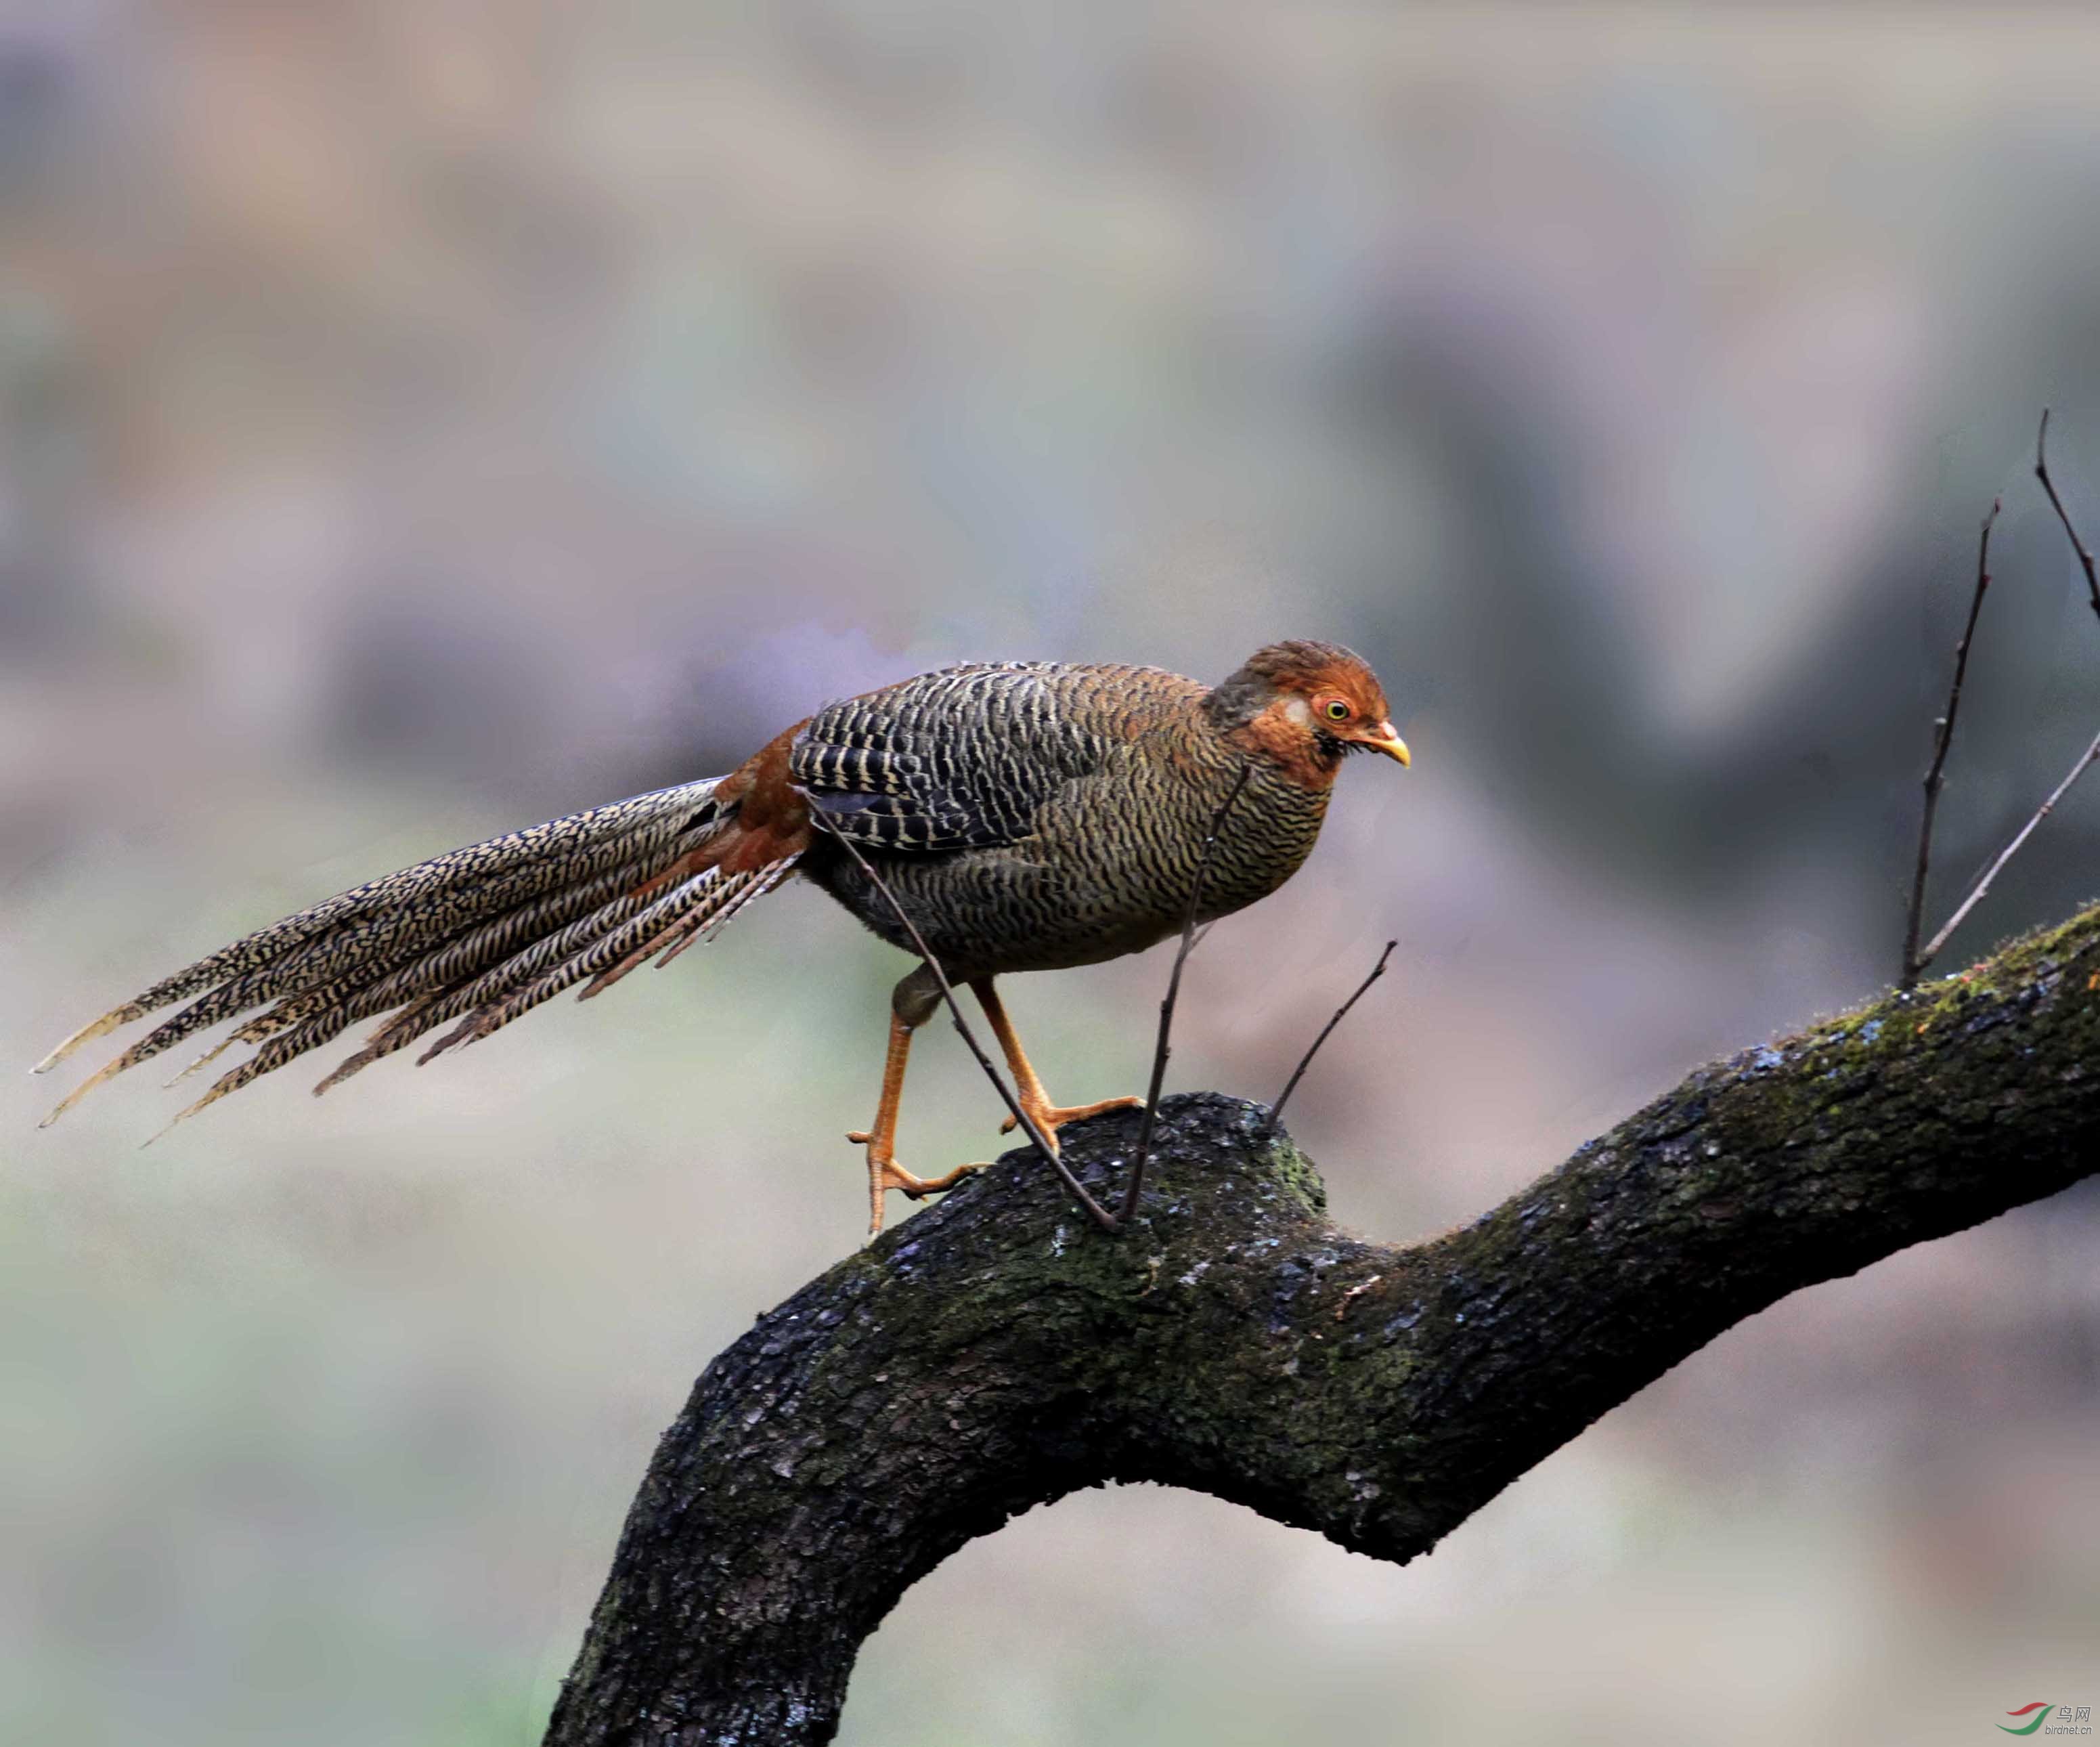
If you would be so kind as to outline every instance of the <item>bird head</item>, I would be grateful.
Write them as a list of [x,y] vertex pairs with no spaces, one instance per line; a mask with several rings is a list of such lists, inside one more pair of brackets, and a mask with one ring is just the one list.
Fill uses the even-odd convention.
[[1391,723],[1389,706],[1377,677],[1361,657],[1337,644],[1291,640],[1262,648],[1211,695],[1210,707],[1220,727],[1251,749],[1265,753],[1309,781],[1330,782],[1344,755],[1355,751],[1379,752],[1405,765],[1411,762],[1410,751]]

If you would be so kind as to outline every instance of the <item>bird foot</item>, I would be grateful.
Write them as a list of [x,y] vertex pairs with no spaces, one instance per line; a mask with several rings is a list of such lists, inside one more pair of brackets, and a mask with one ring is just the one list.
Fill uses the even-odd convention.
[[[1108,1112],[1144,1107],[1144,1100],[1134,1096],[1123,1096],[1079,1106],[1065,1107],[1025,1102],[1029,1114],[1046,1136],[1055,1145],[1057,1130],[1067,1123]],[[1011,1114],[1001,1123],[999,1133],[1011,1133],[1019,1124]]]
[[845,1137],[852,1143],[868,1146],[871,1217],[868,1234],[871,1237],[880,1232],[884,1221],[885,1192],[894,1188],[914,1200],[952,1189],[962,1178],[985,1167],[981,1162],[965,1163],[937,1178],[921,1178],[900,1167],[886,1149],[878,1150],[871,1132],[849,1132]]

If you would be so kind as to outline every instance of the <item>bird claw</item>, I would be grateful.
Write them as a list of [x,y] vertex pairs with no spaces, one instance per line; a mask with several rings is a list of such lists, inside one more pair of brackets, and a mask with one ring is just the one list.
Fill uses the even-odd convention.
[[871,1220],[868,1236],[873,1237],[882,1229],[885,1191],[894,1189],[916,1202],[930,1194],[945,1193],[968,1176],[985,1168],[983,1162],[964,1163],[936,1178],[921,1178],[898,1167],[892,1156],[876,1154],[872,1147],[875,1137],[870,1132],[855,1131],[846,1133],[849,1143],[871,1146],[869,1157]]
[[[1134,1096],[1124,1096],[1079,1106],[1063,1107],[1046,1105],[1028,1106],[1028,1114],[1043,1135],[1054,1141],[1058,1129],[1070,1123],[1116,1110],[1144,1109],[1144,1100]],[[1012,1133],[1018,1125],[1017,1118],[1009,1114],[998,1130],[1002,1134]]]

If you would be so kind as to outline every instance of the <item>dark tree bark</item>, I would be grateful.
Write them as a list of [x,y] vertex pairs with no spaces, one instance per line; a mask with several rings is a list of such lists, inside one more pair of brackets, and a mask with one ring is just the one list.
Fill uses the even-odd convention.
[[[712,1363],[656,1451],[546,1740],[555,1744],[805,1744],[832,1737],[858,1647],[912,1582],[966,1542],[1031,1507],[1102,1481],[1149,1480],[1199,1489],[1396,1563],[1415,1557],[1561,1444],[1719,1333],[1788,1293],[2062,1189],[2095,1168],[2100,1096],[2088,1078],[2100,1039],[2100,909],[1975,968],[1705,1069],[1467,1228],[1411,1247],[1378,1245],[1335,1229],[1315,1171],[1256,1106],[1209,1093],[1167,1101],[1139,1225],[1118,1238],[1094,1230],[1033,1155],[1017,1153],[798,1292]],[[1137,1123],[1118,1115],[1067,1131],[1066,1157],[1099,1197],[1115,1190]]]

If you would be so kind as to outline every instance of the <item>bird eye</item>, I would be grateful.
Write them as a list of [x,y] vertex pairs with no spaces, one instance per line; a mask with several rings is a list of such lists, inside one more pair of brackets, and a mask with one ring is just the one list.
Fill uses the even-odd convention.
[[1325,708],[1325,713],[1330,720],[1339,722],[1348,719],[1351,713],[1350,707],[1345,702],[1337,699],[1328,703]]

